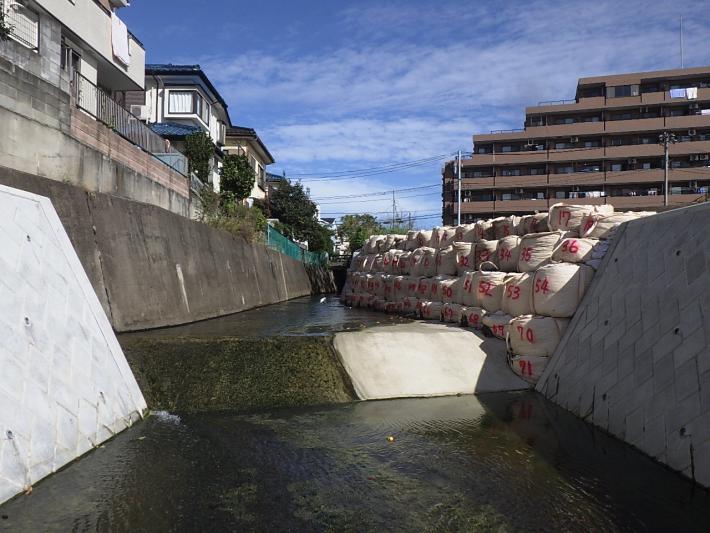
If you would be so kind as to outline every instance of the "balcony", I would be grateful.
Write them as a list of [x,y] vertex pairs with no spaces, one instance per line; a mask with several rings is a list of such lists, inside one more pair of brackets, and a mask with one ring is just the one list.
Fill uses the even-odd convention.
[[529,138],[537,138],[556,137],[579,136],[600,134],[604,134],[604,122],[598,121],[596,122],[579,122],[568,124],[562,124],[542,126],[535,126],[527,128],[526,135]]
[[494,182],[495,188],[531,187],[543,187],[547,186],[548,178],[547,174],[541,174],[537,175],[504,176],[496,176]]
[[608,146],[606,149],[606,155],[607,159],[622,158],[656,157],[663,157],[663,147],[656,143],[653,144],[643,144],[614,146]]
[[686,129],[705,128],[710,127],[710,116],[706,115],[687,115],[689,116],[667,117],[665,123],[666,128],[673,129]]
[[605,122],[605,133],[631,132],[661,130],[665,127],[664,118],[660,117],[660,118],[637,119],[625,120],[615,120]]
[[710,141],[690,141],[679,143],[671,144],[669,148],[669,152],[671,156],[679,155],[700,154],[710,154]]
[[547,159],[547,152],[545,149],[540,151],[534,151],[512,152],[498,153],[492,154],[494,164],[505,164],[528,163],[544,163]]
[[604,183],[604,172],[578,172],[562,174],[549,174],[549,186],[558,185],[595,185]]
[[547,199],[524,199],[520,200],[499,200],[495,201],[495,212],[508,212],[531,213],[537,211],[546,211],[549,207]]
[[462,183],[462,190],[473,190],[490,188],[494,186],[494,177],[484,177],[482,178],[463,178]]
[[[462,202],[461,207],[461,213],[464,214],[491,213],[494,212],[494,201],[472,201],[470,202]],[[456,202],[453,205],[453,211],[455,214],[458,213],[457,206]]]
[[617,172],[607,171],[606,174],[606,184],[612,184],[640,183],[655,182],[659,182],[663,181],[664,169],[652,169],[644,170],[638,170],[616,171]]
[[600,109],[604,107],[605,99],[604,97],[591,97],[589,98],[580,98],[578,102],[572,103],[563,103],[526,107],[526,114],[533,114],[537,115],[544,114],[565,112],[570,111],[570,112]]
[[587,161],[600,160],[604,158],[605,154],[603,147],[593,148],[581,148],[559,149],[560,150],[551,149],[549,152],[549,162],[568,161],[575,161],[582,160]]

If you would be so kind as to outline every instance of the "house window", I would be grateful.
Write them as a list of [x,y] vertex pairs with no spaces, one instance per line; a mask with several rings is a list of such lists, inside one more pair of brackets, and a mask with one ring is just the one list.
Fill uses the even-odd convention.
[[606,94],[607,98],[627,97],[632,96],[639,96],[639,85],[622,85],[624,86],[606,87]]
[[205,124],[209,125],[209,105],[198,91],[190,90],[170,90],[168,93],[168,114],[197,114]]
[[611,166],[611,171],[616,172],[622,171],[623,169],[623,167],[621,163],[612,163]]

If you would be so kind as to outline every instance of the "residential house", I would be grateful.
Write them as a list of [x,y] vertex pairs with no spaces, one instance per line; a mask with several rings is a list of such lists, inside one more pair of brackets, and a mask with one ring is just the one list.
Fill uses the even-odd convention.
[[235,126],[226,129],[226,143],[223,149],[226,153],[246,156],[256,175],[256,179],[249,197],[250,203],[258,199],[263,199],[267,196],[266,167],[275,162],[273,157],[254,129],[246,127]]
[[226,131],[231,125],[227,104],[199,65],[147,64],[145,70],[145,92],[129,94],[126,99],[133,113],[147,121],[153,131],[168,140],[171,145],[181,152],[185,152],[185,139],[188,135],[198,132],[208,133],[216,144],[211,167],[211,173],[208,179],[215,191],[219,191],[219,173],[224,153]]
[[[91,190],[110,191],[114,194],[157,205],[181,214],[189,211],[189,185],[187,177],[180,169],[186,163],[183,155],[166,147],[163,140],[126,109],[126,94],[144,90],[145,72],[145,49],[120,19],[118,13],[128,6],[128,0],[0,0],[0,6],[11,29],[10,38],[0,42],[0,124],[9,125],[0,140],[0,166],[50,179],[69,182]],[[42,143],[27,143],[28,139],[42,139]]]

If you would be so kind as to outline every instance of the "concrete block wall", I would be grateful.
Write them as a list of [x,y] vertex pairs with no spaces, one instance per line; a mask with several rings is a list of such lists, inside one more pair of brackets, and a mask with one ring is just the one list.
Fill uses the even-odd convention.
[[706,486],[710,486],[710,203],[665,212],[624,224],[618,229],[612,246],[558,348],[536,388],[549,399],[634,446],[661,462]]
[[111,327],[63,227],[48,199],[0,185],[0,330],[0,366],[3,378],[0,382],[0,503],[14,496],[130,425],[142,416],[146,404]]
[[248,243],[241,238],[153,206],[101,193],[89,193],[75,186],[17,172],[0,170],[0,183],[36,193],[51,199],[71,239],[97,294],[116,331],[131,331],[180,324],[224,315],[330,289],[323,274],[309,273],[304,264],[259,244]]
[[[189,180],[103,125],[75,108],[71,101],[67,74],[51,61],[55,53],[58,62],[59,50],[35,53],[12,41],[0,42],[0,167],[24,172],[74,184],[92,191],[105,192],[158,206],[184,216],[190,216]],[[43,32],[61,31],[51,17],[49,22],[41,27]]]

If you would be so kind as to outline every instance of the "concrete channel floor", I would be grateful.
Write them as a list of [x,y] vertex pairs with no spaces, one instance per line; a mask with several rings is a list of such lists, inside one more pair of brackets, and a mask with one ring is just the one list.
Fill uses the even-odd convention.
[[352,382],[358,397],[365,400],[411,397],[424,397],[506,391],[529,389],[531,385],[514,374],[507,365],[504,341],[485,337],[480,333],[445,324],[428,322],[411,323],[369,328],[361,331],[336,333],[334,340],[334,346]]

